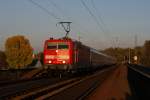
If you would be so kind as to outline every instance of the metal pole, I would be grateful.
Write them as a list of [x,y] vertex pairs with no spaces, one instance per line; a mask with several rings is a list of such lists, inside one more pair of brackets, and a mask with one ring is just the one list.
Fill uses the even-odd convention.
[[129,65],[131,63],[130,60],[131,60],[130,57],[130,47],[129,50]]

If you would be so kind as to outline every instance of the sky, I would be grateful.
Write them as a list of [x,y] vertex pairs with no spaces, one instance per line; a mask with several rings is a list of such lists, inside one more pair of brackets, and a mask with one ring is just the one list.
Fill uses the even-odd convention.
[[69,36],[74,39],[79,40],[80,36],[80,41],[84,44],[97,49],[104,49],[110,47],[124,47],[122,48],[131,47],[135,47],[135,37],[137,37],[137,45],[139,46],[143,45],[145,40],[150,40],[150,19],[149,21],[150,15],[150,0],[0,0],[0,49],[4,50],[5,42],[7,38],[16,35],[23,35],[28,38],[32,46],[35,50],[42,51],[45,40],[51,37],[58,38],[65,36],[65,32],[62,27],[57,22],[64,21],[71,21],[71,30]]

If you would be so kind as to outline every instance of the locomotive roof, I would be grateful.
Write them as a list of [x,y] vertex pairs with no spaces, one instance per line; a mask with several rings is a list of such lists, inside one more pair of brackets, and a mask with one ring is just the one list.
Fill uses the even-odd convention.
[[70,39],[50,39],[45,41],[51,41],[60,42],[58,41],[62,42],[65,41],[65,42],[69,41],[73,41]]

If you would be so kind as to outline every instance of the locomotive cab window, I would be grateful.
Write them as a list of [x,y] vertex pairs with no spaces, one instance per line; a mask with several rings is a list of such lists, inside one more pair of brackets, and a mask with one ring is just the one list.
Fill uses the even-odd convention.
[[49,42],[47,45],[47,49],[68,49],[69,47],[70,46],[66,43],[60,43],[56,42],[58,43],[54,42]]
[[47,49],[57,49],[57,43],[53,43],[49,42],[47,45]]
[[68,49],[69,47],[67,43],[59,43],[58,45],[58,49]]

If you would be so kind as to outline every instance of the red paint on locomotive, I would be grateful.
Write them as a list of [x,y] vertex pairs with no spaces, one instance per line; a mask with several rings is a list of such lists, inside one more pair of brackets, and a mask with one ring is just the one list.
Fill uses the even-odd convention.
[[64,40],[57,39],[53,40],[47,40],[45,41],[44,50],[44,64],[49,65],[56,64],[60,65],[58,64],[72,64],[73,60],[72,62],[72,54],[73,50],[72,52],[73,45],[71,40]]

